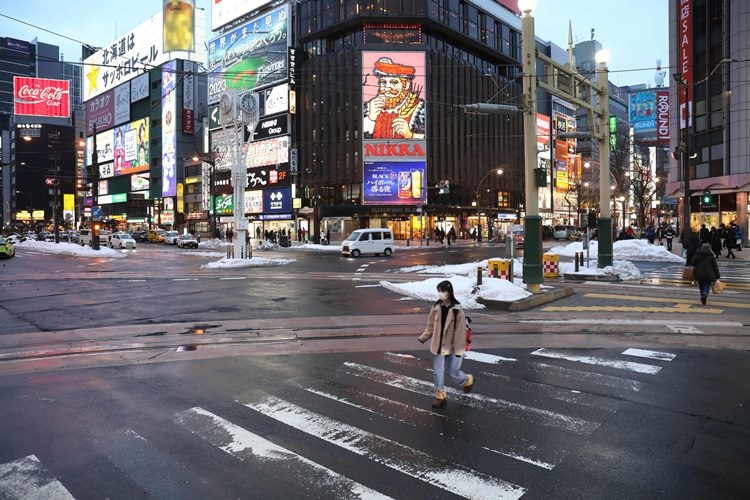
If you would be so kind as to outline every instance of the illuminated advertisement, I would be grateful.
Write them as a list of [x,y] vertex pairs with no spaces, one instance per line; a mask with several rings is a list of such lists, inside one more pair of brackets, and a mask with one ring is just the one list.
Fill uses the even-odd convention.
[[661,142],[669,142],[670,136],[669,109],[669,90],[659,90],[655,92],[656,98],[657,126],[657,140]]
[[692,102],[687,90],[693,86],[693,76],[692,69],[693,37],[692,28],[693,18],[691,0],[679,0],[678,5],[679,16],[678,23],[678,38],[679,42],[678,51],[678,66],[677,70],[682,76],[683,84],[678,86],[680,116],[679,121],[681,130],[686,127],[692,125]]
[[144,172],[144,174],[131,175],[131,191],[145,191],[149,190],[150,186],[150,174]]
[[70,82],[66,80],[61,80],[14,76],[14,114],[19,115],[69,118],[70,113]]
[[176,69],[176,61],[170,61],[162,66],[162,197],[176,196],[176,133],[175,129],[176,107],[175,89],[177,76]]
[[364,105],[363,118],[363,131],[365,139],[399,139],[414,140],[425,139],[426,131],[426,113],[423,92],[425,88],[426,72],[425,52],[405,52],[362,52],[363,98]]
[[114,128],[114,176],[136,173],[149,170],[149,131],[147,119],[141,119],[119,127]]
[[254,18],[210,41],[208,45],[208,104],[218,103],[221,94],[226,90],[242,91],[257,89],[285,81],[288,75],[288,48],[291,38],[290,9],[287,4]]
[[164,0],[163,8],[162,12],[163,16],[163,51],[193,51],[195,46],[194,35],[195,28],[194,7],[194,0]]
[[363,204],[370,205],[386,204],[391,205],[411,205],[426,203],[426,194],[425,161],[377,161],[364,163]]
[[[97,159],[99,164],[110,162],[112,162],[114,158],[114,130],[112,129],[97,134],[96,136]],[[93,142],[93,136],[86,139],[86,165],[92,165]]]
[[273,219],[275,214],[279,214],[279,218],[286,218],[291,212],[291,208],[292,204],[291,199],[291,188],[287,187],[286,188],[281,187],[277,188],[263,190],[263,212],[265,216],[264,219]]
[[247,174],[247,188],[258,188],[280,186],[288,186],[290,183],[290,177],[289,172],[280,170],[273,168],[262,167],[260,168],[256,168],[248,169]]
[[[153,67],[157,67],[172,59],[180,59],[201,61],[205,60],[204,38],[205,28],[205,10],[199,9],[194,11],[194,29],[192,35],[195,51],[165,50],[163,36],[163,15],[161,11],[133,29],[84,60],[83,67],[83,93],[82,98],[84,102],[119,85],[149,72]],[[137,97],[142,97],[143,93],[138,93]]]
[[656,96],[654,90],[649,90],[642,92],[634,93],[629,95],[629,117],[631,126],[636,134],[643,133],[654,133],[656,130],[657,119],[656,106]]
[[223,26],[230,23],[238,18],[255,10],[270,2],[270,0],[213,0],[211,8],[211,27],[212,31],[217,31]]
[[252,191],[246,191],[244,199],[245,203],[245,214],[263,214],[263,190],[254,190]]
[[247,151],[245,159],[245,163],[248,168],[288,163],[289,159],[289,136],[283,136],[281,137],[247,143],[245,147]]
[[[576,171],[576,151],[577,143],[576,139],[555,139],[555,177],[556,181],[555,186],[557,192],[567,192],[569,189],[569,184],[578,178]],[[571,116],[561,113],[555,113],[554,125],[556,134],[576,131],[576,120]]]

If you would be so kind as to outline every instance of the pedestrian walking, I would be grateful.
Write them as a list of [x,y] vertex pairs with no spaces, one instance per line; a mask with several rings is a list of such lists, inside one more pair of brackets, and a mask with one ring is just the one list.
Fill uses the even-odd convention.
[[230,243],[232,242],[233,233],[229,227],[227,227],[226,232],[226,241]]
[[736,239],[736,244],[735,248],[739,251],[742,251],[742,247],[744,236],[744,234],[742,228],[734,223],[731,224],[735,227]]
[[669,226],[665,229],[664,234],[664,238],[666,241],[667,246],[667,250],[671,252],[672,251],[673,239],[675,235],[673,230],[672,230],[671,226]]
[[722,239],[720,233],[715,226],[712,226],[710,230],[710,244],[714,255],[717,259],[721,255],[722,251]]
[[724,240],[727,251],[726,257],[736,259],[733,249],[736,244],[736,233],[734,224],[733,224],[726,228],[725,236],[725,240]]
[[699,232],[699,236],[701,243],[710,243],[710,232],[708,228],[707,228],[705,224],[702,224],[700,229]]
[[701,242],[698,236],[695,232],[688,228],[688,234],[684,246],[686,253],[686,260],[685,267],[690,266],[693,258],[701,246]]
[[710,244],[704,243],[692,259],[691,264],[694,269],[694,275],[697,282],[700,294],[700,302],[705,305],[712,285],[716,280],[720,279],[720,274],[718,266]]
[[466,346],[466,319],[465,314],[454,294],[453,287],[450,281],[444,280],[437,284],[438,299],[432,306],[429,313],[425,331],[417,338],[422,344],[430,340],[429,349],[433,356],[433,379],[435,394],[435,399],[432,404],[432,408],[439,408],[445,405],[447,398],[444,382],[446,376],[453,382],[462,386],[465,393],[469,392],[473,389],[474,379],[473,375],[464,373],[461,369],[462,361]]

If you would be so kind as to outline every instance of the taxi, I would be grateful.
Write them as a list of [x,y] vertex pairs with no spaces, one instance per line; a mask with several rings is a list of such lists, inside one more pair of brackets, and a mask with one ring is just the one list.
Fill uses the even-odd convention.
[[15,256],[15,251],[14,246],[11,240],[4,236],[0,236],[0,258],[10,258]]

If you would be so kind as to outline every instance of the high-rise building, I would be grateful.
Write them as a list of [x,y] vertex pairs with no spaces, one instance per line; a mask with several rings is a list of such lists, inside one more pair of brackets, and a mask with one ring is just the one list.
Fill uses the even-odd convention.
[[[669,2],[670,70],[671,130],[671,146],[675,158],[671,162],[667,194],[680,200],[681,225],[685,228],[684,216],[689,216],[688,224],[695,230],[703,223],[708,227],[736,222],[744,234],[743,244],[747,244],[748,226],[748,196],[750,184],[750,91],[747,83],[750,79],[750,32],[746,29],[750,22],[750,3],[743,0],[682,0]],[[686,188],[690,204],[685,205]]]

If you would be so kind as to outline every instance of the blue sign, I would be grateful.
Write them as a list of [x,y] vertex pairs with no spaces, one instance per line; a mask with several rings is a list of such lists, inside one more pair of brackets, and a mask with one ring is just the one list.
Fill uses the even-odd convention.
[[92,217],[94,220],[98,220],[102,218],[104,214],[102,207],[97,205],[92,207]]
[[416,205],[420,203],[426,203],[426,173],[425,161],[405,162],[379,161],[377,162],[365,162],[363,183],[364,197],[363,203],[374,205],[380,204],[387,205]]
[[291,213],[292,211],[291,187],[278,187],[280,188],[268,189],[263,190],[263,213],[268,214]]

